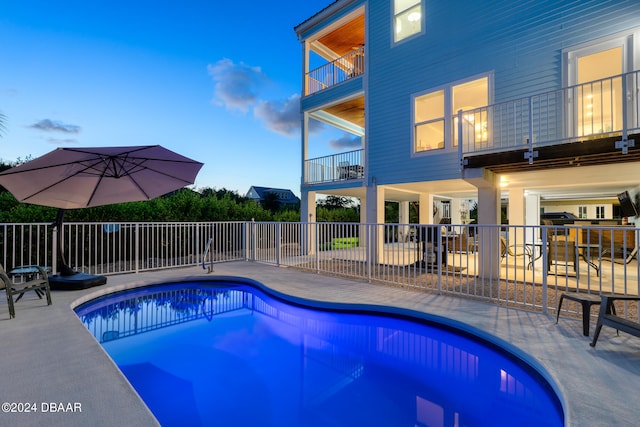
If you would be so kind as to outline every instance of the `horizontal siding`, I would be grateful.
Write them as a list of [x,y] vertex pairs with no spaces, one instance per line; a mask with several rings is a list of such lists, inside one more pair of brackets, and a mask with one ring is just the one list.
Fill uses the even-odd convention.
[[562,53],[564,49],[595,39],[640,26],[640,1],[614,1],[588,0],[582,1],[478,0],[427,0],[426,5],[427,33],[391,47],[391,8],[388,0],[370,0],[368,11],[367,125],[368,171],[380,183],[413,182],[460,177],[457,152],[411,157],[411,95],[478,74],[493,72],[495,85],[494,102],[500,102],[560,88],[562,84]]

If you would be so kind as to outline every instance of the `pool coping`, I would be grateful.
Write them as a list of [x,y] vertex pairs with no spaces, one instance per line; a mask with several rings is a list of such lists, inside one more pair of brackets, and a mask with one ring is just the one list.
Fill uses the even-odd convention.
[[[581,319],[562,318],[556,326],[555,316],[465,299],[361,282],[250,262],[215,264],[215,273],[208,274],[196,267],[126,275],[110,276],[106,286],[79,291],[54,292],[54,304],[47,308],[36,296],[19,302],[16,319],[0,319],[0,340],[12,343],[6,346],[0,364],[9,374],[4,378],[11,386],[11,398],[3,401],[46,402],[53,401],[82,403],[83,413],[0,413],[0,423],[6,418],[21,425],[87,425],[158,425],[155,419],[102,348],[76,317],[72,307],[104,294],[157,283],[167,283],[173,280],[205,280],[213,278],[240,277],[257,282],[269,291],[309,301],[383,307],[447,318],[485,334],[524,352],[527,362],[538,368],[558,392],[564,407],[566,426],[635,425],[640,417],[640,410],[630,399],[638,390],[637,381],[640,376],[640,339],[622,333],[618,337],[612,328],[604,328],[596,348],[589,347],[589,338],[582,336]],[[0,311],[8,316],[5,305]]]

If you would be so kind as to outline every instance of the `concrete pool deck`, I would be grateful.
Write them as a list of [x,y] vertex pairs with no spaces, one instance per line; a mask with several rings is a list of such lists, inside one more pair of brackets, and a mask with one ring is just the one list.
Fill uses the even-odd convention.
[[10,320],[5,298],[0,303],[0,330],[2,381],[0,403],[30,404],[31,413],[8,413],[0,412],[0,425],[35,426],[86,426],[158,425],[156,420],[110,359],[72,311],[72,304],[115,288],[121,289],[194,276],[235,276],[251,278],[277,291],[310,300],[391,306],[448,317],[478,328],[512,344],[534,358],[544,367],[562,395],[568,426],[636,426],[640,419],[640,407],[634,402],[640,391],[640,339],[623,333],[617,336],[615,330],[604,326],[596,348],[589,347],[590,338],[583,337],[581,319],[562,318],[556,326],[554,314],[544,314],[468,300],[366,283],[248,262],[234,262],[214,265],[215,271],[208,275],[200,267],[196,267],[132,274],[109,276],[107,285],[80,291],[56,291],[52,293],[53,305],[49,307],[32,292],[16,304],[16,318]]

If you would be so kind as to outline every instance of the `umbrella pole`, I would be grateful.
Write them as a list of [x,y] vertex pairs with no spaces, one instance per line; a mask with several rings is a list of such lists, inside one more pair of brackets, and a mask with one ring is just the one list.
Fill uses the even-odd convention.
[[62,227],[64,218],[65,210],[59,208],[56,219],[55,224],[57,231],[57,240],[58,252],[60,260],[59,265],[59,274],[62,276],[67,276],[72,275],[78,273],[71,269],[68,265],[65,258],[62,241],[63,229]]

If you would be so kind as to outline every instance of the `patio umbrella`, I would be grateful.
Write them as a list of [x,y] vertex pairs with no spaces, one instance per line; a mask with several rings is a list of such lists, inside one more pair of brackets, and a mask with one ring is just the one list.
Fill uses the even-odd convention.
[[[0,184],[8,190],[21,202],[59,208],[56,225],[61,232],[65,209],[85,208],[125,202],[149,200],[194,183],[196,175],[204,164],[178,154],[158,145],[150,146],[72,148],[59,148],[29,162],[0,173]],[[61,274],[68,274],[74,272],[67,266],[62,249],[60,232],[58,244],[61,257]]]

